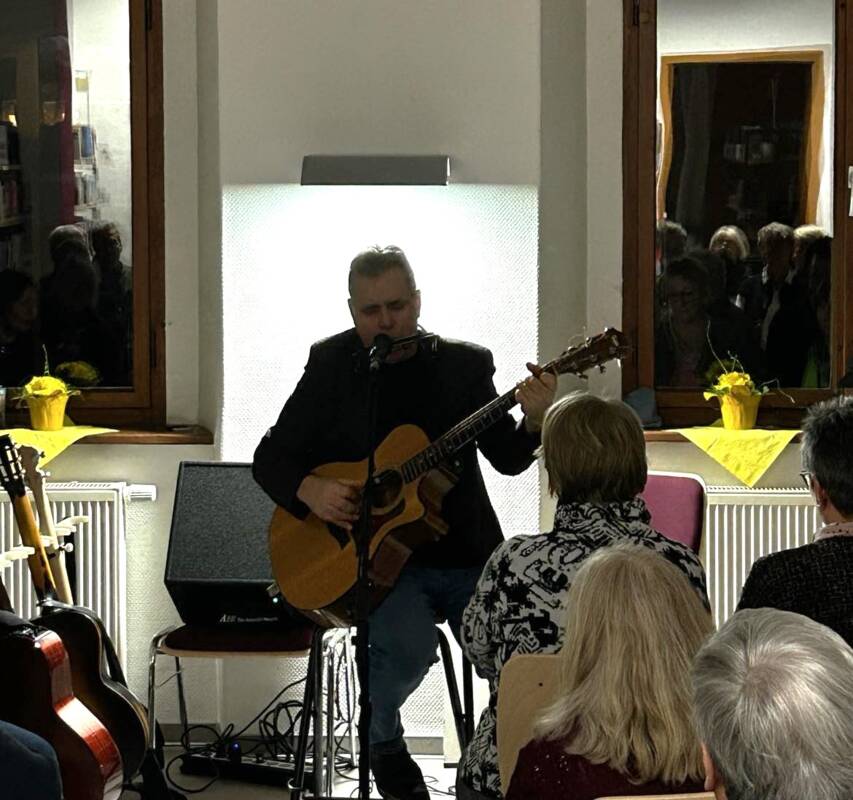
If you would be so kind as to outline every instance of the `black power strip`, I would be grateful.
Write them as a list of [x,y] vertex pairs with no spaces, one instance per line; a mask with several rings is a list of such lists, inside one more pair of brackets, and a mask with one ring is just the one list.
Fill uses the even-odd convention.
[[[235,758],[213,753],[188,753],[181,756],[180,770],[182,774],[202,776],[218,776],[224,779],[252,783],[282,787],[295,772],[295,765],[292,759],[274,759],[252,754]],[[310,785],[313,777],[310,759],[306,765],[305,785]]]

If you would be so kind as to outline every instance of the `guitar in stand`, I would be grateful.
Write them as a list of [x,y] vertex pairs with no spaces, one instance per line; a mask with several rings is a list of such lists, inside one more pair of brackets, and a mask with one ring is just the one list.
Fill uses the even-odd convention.
[[[422,544],[440,537],[448,530],[440,515],[442,500],[455,483],[455,474],[446,466],[455,454],[505,415],[516,403],[514,388],[466,418],[433,443],[417,425],[397,426],[377,447],[375,455],[376,474],[372,482],[371,533],[369,541],[369,576],[371,587],[371,607],[375,607],[392,588],[412,551]],[[357,553],[354,535],[309,513],[303,520],[278,506],[273,515],[269,535],[271,567],[284,599],[318,624],[339,627],[351,624],[357,573]],[[604,364],[630,352],[624,334],[610,327],[602,333],[564,351],[559,357],[537,369],[543,372],[583,375],[592,368],[604,369]],[[368,465],[367,461],[325,464],[312,471],[316,475],[365,483]]]
[[[117,746],[106,728],[73,693],[69,659],[61,639],[56,633],[17,617],[8,601],[8,595],[0,579],[0,661],[3,677],[0,687],[0,718],[41,736],[52,746],[57,755],[65,800],[118,800],[121,792],[122,774],[121,758]],[[0,553],[0,573],[17,557],[41,558],[34,548],[21,548],[16,552]]]
[[55,523],[45,487],[45,475],[39,464],[42,453],[34,447],[18,444],[17,449],[38,513],[40,535],[56,582],[58,602],[46,596],[38,595],[42,611],[38,624],[56,632],[62,639],[69,653],[75,693],[108,729],[116,742],[122,757],[125,781],[129,782],[141,772],[145,786],[142,790],[142,797],[165,798],[169,796],[164,779],[152,753],[147,709],[129,689],[114,647],[101,619],[89,609],[75,605],[65,563],[65,545],[60,543],[60,537],[85,518],[75,517]]

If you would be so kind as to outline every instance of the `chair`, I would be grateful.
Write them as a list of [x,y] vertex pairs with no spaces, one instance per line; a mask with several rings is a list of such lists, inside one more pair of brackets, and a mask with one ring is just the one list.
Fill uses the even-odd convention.
[[[347,671],[348,740],[351,754],[355,754],[354,706],[351,695],[354,685],[354,671],[347,629],[320,629],[307,622],[303,626],[287,626],[272,622],[232,622],[209,624],[188,624],[165,629],[151,640],[149,660],[148,708],[149,720],[153,730],[156,710],[157,658],[162,655],[174,657],[180,720],[185,740],[189,739],[189,722],[182,673],[181,658],[221,658],[244,657],[309,658],[308,675],[302,713],[313,720],[313,740],[314,754],[312,772],[314,795],[330,794],[335,766],[334,738],[335,682],[337,651],[343,646],[344,667]],[[300,725],[300,740],[294,759],[294,771],[304,777],[307,750],[307,726]],[[323,694],[324,672],[326,676],[326,704],[317,701]],[[304,742],[301,733],[303,726],[305,730]]]
[[705,484],[700,476],[688,473],[660,472],[649,472],[646,485],[641,495],[650,513],[652,526],[669,539],[682,543],[698,554],[700,549],[705,512]]
[[539,712],[555,698],[558,689],[560,656],[556,654],[523,654],[512,656],[500,671],[497,710],[497,748],[502,791],[506,794],[521,748],[531,740],[534,722]]

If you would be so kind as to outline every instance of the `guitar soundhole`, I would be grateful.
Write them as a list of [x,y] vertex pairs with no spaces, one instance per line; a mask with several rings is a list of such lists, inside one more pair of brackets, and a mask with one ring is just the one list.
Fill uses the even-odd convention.
[[374,509],[374,513],[390,507],[394,505],[401,494],[404,484],[402,476],[398,471],[389,469],[378,473],[374,478],[373,495],[372,502]]

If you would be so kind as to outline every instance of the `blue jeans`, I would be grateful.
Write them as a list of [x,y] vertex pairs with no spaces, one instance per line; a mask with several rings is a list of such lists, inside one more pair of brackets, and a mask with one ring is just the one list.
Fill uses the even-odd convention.
[[394,588],[370,617],[370,689],[372,708],[370,731],[371,748],[376,752],[393,752],[403,747],[403,730],[399,711],[404,702],[422,681],[431,665],[437,661],[437,621],[447,620],[458,642],[462,615],[482,571],[482,567],[443,569],[411,565],[404,568]]

